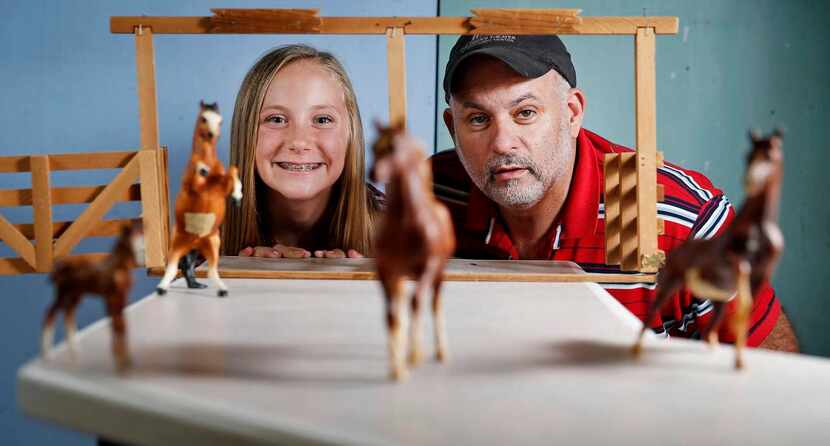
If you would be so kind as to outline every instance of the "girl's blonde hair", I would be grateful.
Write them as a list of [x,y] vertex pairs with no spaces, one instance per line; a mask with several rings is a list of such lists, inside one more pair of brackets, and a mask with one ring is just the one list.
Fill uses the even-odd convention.
[[239,167],[244,196],[240,207],[229,205],[222,231],[222,252],[226,255],[237,255],[242,248],[249,246],[268,246],[272,244],[266,202],[268,187],[260,178],[256,170],[255,161],[259,116],[264,97],[271,82],[281,69],[296,61],[312,61],[329,71],[341,85],[348,118],[348,144],[343,172],[332,188],[327,210],[322,218],[330,217],[327,244],[321,243],[326,249],[341,248],[345,250],[354,249],[365,255],[371,254],[373,216],[368,205],[365,178],[364,143],[362,123],[353,88],[344,68],[332,54],[304,45],[290,45],[274,49],[262,57],[248,72],[237,95],[232,121],[230,147],[230,164]]

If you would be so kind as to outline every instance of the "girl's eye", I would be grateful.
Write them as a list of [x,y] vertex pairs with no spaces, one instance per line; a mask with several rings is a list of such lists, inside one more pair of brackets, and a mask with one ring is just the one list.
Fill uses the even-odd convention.
[[285,123],[285,119],[283,116],[277,115],[271,115],[267,117],[266,117],[264,121],[270,123],[280,124]]
[[314,122],[319,125],[328,125],[333,123],[334,121],[330,116],[322,115],[314,118]]

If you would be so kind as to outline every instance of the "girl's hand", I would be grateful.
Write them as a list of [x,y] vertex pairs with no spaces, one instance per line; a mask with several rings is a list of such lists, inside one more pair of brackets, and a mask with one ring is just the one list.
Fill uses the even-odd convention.
[[286,246],[278,243],[272,247],[256,246],[258,247],[247,247],[239,252],[239,256],[252,257],[275,258],[306,258],[311,256],[310,252],[302,248]]
[[238,255],[240,256],[249,257],[277,258],[282,257],[281,253],[276,250],[272,247],[266,247],[262,246],[252,247],[249,246],[241,250]]
[[364,256],[360,253],[353,249],[349,249],[346,253],[341,249],[334,249],[332,250],[317,250],[314,252],[314,256],[320,258],[342,258],[346,257],[351,258],[363,258]]

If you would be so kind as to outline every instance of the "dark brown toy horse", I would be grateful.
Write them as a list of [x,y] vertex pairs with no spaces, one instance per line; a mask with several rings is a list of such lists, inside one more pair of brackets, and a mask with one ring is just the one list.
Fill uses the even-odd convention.
[[748,155],[745,182],[746,199],[729,227],[720,235],[708,240],[690,240],[670,253],[664,266],[658,274],[656,297],[647,314],[641,334],[634,348],[635,354],[640,353],[643,334],[667,299],[684,284],[695,297],[713,300],[714,314],[704,336],[714,347],[718,341],[718,328],[724,316],[728,301],[737,295],[736,306],[731,328],[736,337],[736,351],[735,368],[743,368],[742,351],[746,343],[752,299],[762,284],[770,279],[784,245],[783,236],[778,225],[778,211],[783,168],[782,139],[781,132],[777,130],[767,138],[762,138],[754,133],[750,133],[752,147]]
[[415,290],[410,302],[411,307],[408,363],[414,366],[422,361],[420,314],[421,298],[425,290],[431,289],[433,294],[432,305],[436,354],[437,360],[444,361],[447,357],[447,343],[440,297],[443,270],[449,257],[455,249],[455,239],[449,212],[433,195],[431,168],[419,143],[404,133],[402,127],[382,128],[378,126],[380,136],[373,146],[374,162],[372,169],[372,179],[386,184],[387,208],[381,222],[375,248],[378,277],[383,287],[385,295],[387,327],[389,332],[390,373],[392,379],[401,380],[406,377],[407,371],[403,356],[408,340],[403,326],[405,305],[403,285],[407,278],[416,280]]
[[196,122],[193,138],[192,154],[183,176],[181,189],[176,201],[176,222],[172,243],[164,276],[156,289],[159,295],[164,295],[175,277],[180,258],[192,249],[198,250],[208,262],[208,276],[217,288],[219,297],[227,296],[227,288],[220,278],[217,270],[220,242],[219,227],[224,219],[226,198],[229,194],[238,205],[241,201],[242,192],[237,169],[234,165],[227,172],[216,154],[216,143],[219,137],[222,118],[218,111],[216,104],[205,104],[201,101],[199,115]]
[[74,334],[76,330],[75,313],[78,305],[85,293],[97,294],[103,297],[108,315],[111,319],[112,335],[112,351],[116,361],[117,368],[123,372],[130,364],[126,336],[126,325],[123,314],[133,282],[131,269],[144,264],[143,232],[138,222],[124,226],[111,254],[103,261],[81,256],[61,260],[56,263],[50,277],[55,287],[55,300],[48,309],[42,326],[42,355],[46,357],[52,345],[54,324],[58,312],[63,311],[67,343],[73,357],[75,350]]

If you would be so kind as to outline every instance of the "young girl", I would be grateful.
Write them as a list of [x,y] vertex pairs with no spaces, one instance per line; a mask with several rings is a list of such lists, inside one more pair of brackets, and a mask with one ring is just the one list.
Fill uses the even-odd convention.
[[290,45],[273,50],[260,59],[248,72],[240,88],[233,115],[230,144],[231,150],[230,163],[239,167],[244,190],[253,192],[245,193],[241,207],[230,206],[222,231],[223,254],[230,255],[277,257],[359,257],[372,254],[371,239],[374,216],[382,207],[383,195],[365,181],[364,148],[362,124],[353,89],[343,67],[331,54],[303,45]]

